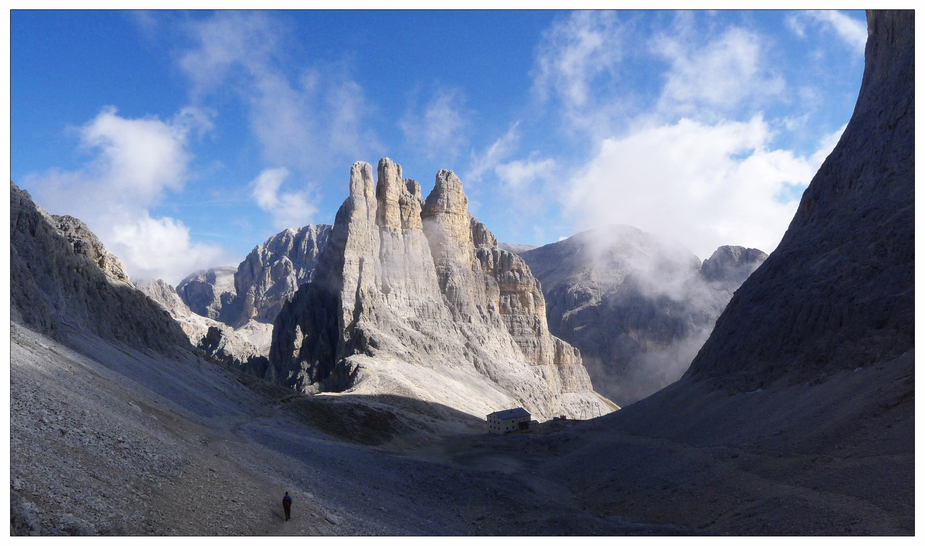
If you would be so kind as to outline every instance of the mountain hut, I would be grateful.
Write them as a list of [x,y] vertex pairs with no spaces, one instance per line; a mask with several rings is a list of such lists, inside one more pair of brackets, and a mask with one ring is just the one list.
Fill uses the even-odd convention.
[[524,409],[519,407],[517,408],[494,412],[487,415],[488,428],[490,433],[501,434],[521,430],[528,430],[531,422],[531,414]]

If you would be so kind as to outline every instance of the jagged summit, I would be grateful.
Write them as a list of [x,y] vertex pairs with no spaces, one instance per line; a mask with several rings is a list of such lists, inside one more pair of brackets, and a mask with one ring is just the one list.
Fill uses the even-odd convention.
[[291,299],[300,285],[310,281],[321,249],[326,244],[331,225],[308,225],[300,228],[288,228],[270,237],[261,245],[256,246],[238,266],[217,267],[193,273],[178,284],[176,291],[194,313],[219,321],[234,328],[239,328],[253,321],[271,325],[285,300]]
[[759,249],[725,245],[720,247],[707,259],[703,263],[701,267],[701,274],[705,280],[729,283],[739,285],[762,263],[766,260],[768,255]]
[[220,319],[227,324],[238,327],[252,321],[272,323],[284,303],[293,296],[300,285],[310,281],[320,252],[326,243],[332,226],[326,225],[308,225],[300,228],[289,228],[271,237],[260,246],[255,247],[239,266],[234,274],[234,297]]
[[418,182],[402,177],[401,167],[386,157],[379,162],[375,182],[371,165],[357,161],[350,170],[350,194],[337,214],[327,247],[323,250],[312,282],[301,287],[291,302],[283,306],[275,324],[268,377],[304,392],[348,390],[353,393],[401,394],[436,402],[480,416],[510,405],[523,405],[541,419],[560,414],[591,416],[609,412],[610,406],[594,393],[577,350],[549,334],[545,318],[545,304],[539,284],[521,258],[499,248],[492,233],[469,215],[461,181],[451,171],[439,171],[433,191],[423,200]]
[[192,273],[183,279],[176,287],[176,292],[185,304],[189,306],[190,310],[198,315],[218,321],[223,314],[228,314],[227,310],[223,311],[223,305],[227,305],[235,295],[234,276],[237,268],[230,266],[220,266]]

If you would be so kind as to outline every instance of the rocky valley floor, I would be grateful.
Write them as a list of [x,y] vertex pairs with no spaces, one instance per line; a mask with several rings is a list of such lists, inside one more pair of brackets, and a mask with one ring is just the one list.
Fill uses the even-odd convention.
[[[843,534],[914,535],[914,359],[911,352],[897,361],[832,378],[824,383],[735,396],[694,387],[665,391],[606,418],[583,422],[551,421],[526,434],[488,436],[480,419],[462,416],[438,422],[426,405],[410,400],[298,395],[191,356],[164,357],[108,344],[91,337],[71,338],[79,353],[14,323],[11,327],[11,533],[18,534],[215,535],[550,535]],[[284,521],[281,498],[286,490],[294,499],[291,521]]]

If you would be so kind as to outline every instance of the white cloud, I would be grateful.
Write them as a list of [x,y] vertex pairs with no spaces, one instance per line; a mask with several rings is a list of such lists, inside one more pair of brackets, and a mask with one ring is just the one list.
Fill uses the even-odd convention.
[[78,130],[82,147],[99,152],[92,167],[106,179],[101,181],[111,188],[117,190],[115,195],[110,193],[102,198],[122,197],[149,205],[166,188],[177,190],[181,188],[186,168],[190,158],[185,148],[190,125],[188,116],[183,117],[183,123],[165,123],[155,118],[141,119],[128,119],[117,116],[115,108],[110,106],[103,109],[94,119]]
[[218,246],[191,242],[189,228],[180,221],[169,217],[151,218],[146,210],[135,214],[125,214],[119,219],[110,217],[110,227],[106,230],[107,248],[121,259],[128,269],[132,279],[153,278],[160,278],[175,286],[184,278],[194,271],[228,263],[230,257],[227,251]]
[[562,108],[561,113],[571,129],[598,133],[606,130],[609,120],[619,108],[619,101],[614,102],[614,93],[601,93],[602,88],[612,87],[619,77],[618,67],[624,56],[625,30],[618,24],[617,15],[610,11],[581,11],[572,13],[567,20],[558,22],[545,32],[539,47],[532,72],[534,93],[541,103],[555,99]]
[[494,170],[508,191],[519,194],[524,191],[530,191],[536,182],[550,180],[557,163],[552,159],[517,160],[504,164],[498,165]]
[[317,213],[317,207],[312,204],[305,192],[280,192],[280,188],[283,182],[290,174],[287,168],[264,169],[257,178],[252,182],[253,190],[252,194],[260,208],[265,211],[271,213],[273,226],[278,229],[303,226],[309,224],[313,215]]
[[326,100],[328,108],[330,129],[327,135],[333,149],[349,151],[356,150],[366,150],[378,146],[374,131],[364,127],[366,116],[374,111],[373,107],[367,103],[362,87],[353,81],[347,80],[332,84],[326,96]]
[[461,148],[468,140],[464,131],[470,122],[465,118],[464,97],[459,89],[438,89],[421,113],[410,110],[402,117],[398,124],[410,146],[431,159],[439,157],[449,161],[457,156]]
[[684,119],[676,124],[646,128],[621,139],[613,138],[604,141],[598,154],[579,175],[568,181],[565,208],[581,229],[613,223],[629,224],[649,232],[679,241],[702,259],[708,257],[719,245],[730,244],[755,247],[770,253],[776,247],[797,208],[799,195],[790,190],[805,188],[834,143],[830,135],[811,158],[797,157],[787,150],[769,150],[767,146],[773,136],[765,122],[757,116],[747,122],[727,121],[711,125]]
[[544,216],[560,196],[561,192],[558,183],[560,179],[559,166],[555,159],[541,156],[535,152],[525,159],[519,159],[497,164],[493,169],[494,180],[491,191],[493,198],[503,200],[506,204],[508,220],[512,225],[523,226],[533,225],[541,230],[547,227]]
[[260,144],[264,159],[270,164],[287,166],[308,173],[343,162],[351,162],[381,148],[373,132],[363,126],[365,118],[372,110],[366,100],[362,87],[348,77],[345,67],[332,65],[304,67],[299,65],[300,59],[286,57],[294,42],[290,28],[280,20],[259,12],[227,12],[218,13],[206,20],[189,24],[188,29],[197,45],[182,55],[180,66],[192,80],[194,97],[198,100],[230,89],[245,102],[251,130]]
[[738,106],[748,100],[780,94],[784,88],[784,80],[762,67],[768,65],[762,54],[762,41],[758,35],[733,26],[714,40],[702,43],[700,38],[691,39],[687,32],[657,35],[653,40],[653,52],[668,60],[671,66],[666,76],[666,83],[663,89],[660,105],[663,110],[691,113],[703,108],[724,110]]
[[552,92],[573,108],[583,106],[592,99],[591,85],[593,79],[603,73],[613,73],[622,58],[623,46],[614,12],[582,11],[572,13],[568,20],[556,24],[544,34],[534,69],[534,89],[543,97]]
[[231,72],[242,69],[246,72],[261,76],[266,70],[265,66],[271,63],[271,55],[284,29],[274,28],[274,24],[264,13],[224,11],[206,20],[188,23],[188,29],[198,43],[198,47],[185,52],[179,62],[181,67],[193,80],[195,96],[207,93],[222,85]]
[[156,205],[167,191],[181,191],[186,180],[191,156],[187,150],[189,134],[210,130],[211,122],[208,112],[186,107],[167,123],[156,118],[132,119],[120,117],[114,107],[106,107],[92,120],[75,131],[80,140],[80,146],[92,156],[83,167],[73,171],[52,170],[28,175],[23,182],[31,191],[40,205],[53,213],[71,215],[83,220],[108,248],[122,260],[131,276],[159,278],[175,283],[195,269],[215,265],[217,260],[227,259],[227,252],[220,247],[190,243],[189,230],[183,223],[171,218],[151,218],[148,209]]
[[501,161],[508,157],[516,150],[520,137],[517,129],[520,122],[516,120],[505,134],[490,145],[481,155],[471,154],[470,167],[466,175],[467,180],[478,182],[486,172],[494,171]]
[[839,11],[825,10],[810,10],[812,11],[800,12],[799,16],[803,16],[813,20],[826,26],[835,32],[855,53],[863,55],[866,46],[867,36],[867,26],[866,21],[861,21],[854,19]]

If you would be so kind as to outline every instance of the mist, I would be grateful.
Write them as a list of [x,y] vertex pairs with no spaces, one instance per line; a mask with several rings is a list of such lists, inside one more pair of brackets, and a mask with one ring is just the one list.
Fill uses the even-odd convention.
[[578,234],[560,242],[521,253],[532,272],[541,281],[547,306],[547,318],[551,332],[579,349],[595,390],[622,406],[635,402],[676,381],[685,372],[710,333],[733,293],[767,255],[760,250],[731,246],[722,246],[703,262],[680,243],[655,236],[630,226],[612,225]]

